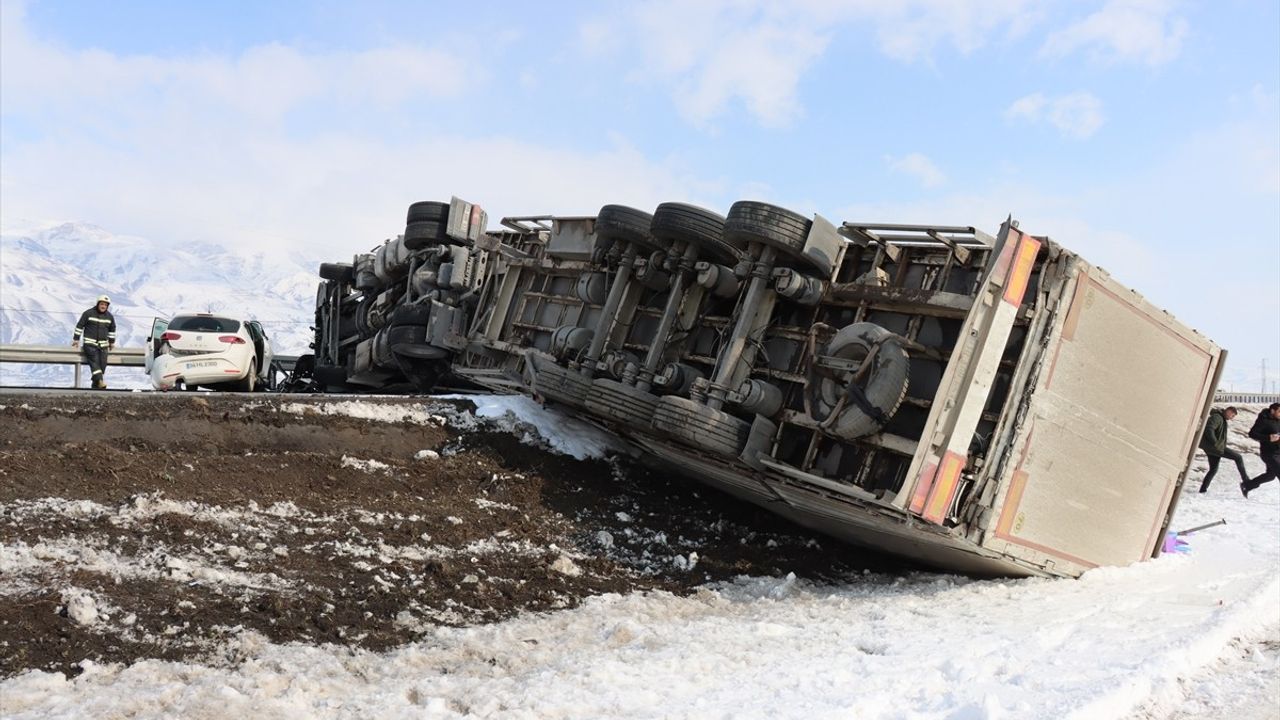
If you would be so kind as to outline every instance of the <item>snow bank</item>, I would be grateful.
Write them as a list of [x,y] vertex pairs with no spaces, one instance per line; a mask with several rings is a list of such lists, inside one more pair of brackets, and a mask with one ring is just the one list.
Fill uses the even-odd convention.
[[833,587],[787,578],[743,578],[681,598],[662,593],[594,597],[576,609],[465,629],[435,628],[426,640],[383,655],[327,647],[276,646],[249,637],[226,652],[246,660],[231,669],[148,661],[128,667],[92,665],[74,680],[31,671],[0,684],[0,710],[8,718],[277,716],[284,718],[428,717],[508,717],[525,718],[654,717],[1067,718],[1159,717],[1195,698],[1232,693],[1222,683],[1259,682],[1277,666],[1254,647],[1255,659],[1215,679],[1207,672],[1251,643],[1280,640],[1280,484],[1266,485],[1246,502],[1231,482],[1204,495],[1185,495],[1177,528],[1226,517],[1229,524],[1190,536],[1192,552],[1126,567],[1095,570],[1078,580],[975,580],[932,573],[894,579],[875,576]]
[[423,425],[441,426],[448,424],[463,430],[473,429],[483,424],[490,428],[513,433],[529,444],[546,447],[577,459],[602,458],[611,453],[625,452],[619,440],[590,424],[544,407],[525,396],[479,395],[445,395],[438,398],[445,400],[465,400],[476,404],[476,413],[459,413],[452,406],[436,404],[428,401],[418,405],[361,401],[347,401],[320,403],[286,403],[279,406],[280,411],[301,415],[316,413],[324,415],[342,415],[379,422],[406,422]]
[[555,409],[550,409],[525,396],[509,395],[447,395],[440,398],[466,400],[476,404],[475,416],[489,421],[494,427],[520,435],[524,441],[533,444],[545,444],[555,451],[578,459],[601,458],[611,453],[624,452],[621,443],[613,436],[584,421],[578,420]]

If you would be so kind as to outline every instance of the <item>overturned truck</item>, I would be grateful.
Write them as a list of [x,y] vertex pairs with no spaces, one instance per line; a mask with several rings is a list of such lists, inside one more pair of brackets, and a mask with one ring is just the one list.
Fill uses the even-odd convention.
[[611,204],[586,217],[512,216],[490,231],[480,208],[456,199],[411,205],[404,233],[347,263],[324,264],[316,309],[315,383],[323,391],[420,392],[460,380],[500,392],[527,393],[607,427],[653,463],[707,483],[826,534],[942,567],[975,574],[1075,576],[1094,566],[1127,564],[1158,555],[1224,359],[1223,350],[1064,247],[1006,220],[994,238],[972,227],[833,222],[760,202],[738,201],[725,216],[693,205],[666,202],[650,212]]

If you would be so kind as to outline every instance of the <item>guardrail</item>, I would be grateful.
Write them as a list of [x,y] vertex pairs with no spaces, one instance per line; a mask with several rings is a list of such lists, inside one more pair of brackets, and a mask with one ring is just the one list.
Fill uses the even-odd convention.
[[[6,362],[32,364],[74,364],[74,387],[79,389],[81,381],[81,366],[85,364],[80,349],[69,345],[24,345],[0,344],[0,363]],[[145,348],[117,347],[108,353],[107,366],[144,367]],[[285,356],[275,355],[273,362],[273,380],[275,370],[285,373],[291,372],[297,360],[297,356]]]
[[1215,394],[1215,403],[1229,403],[1248,404],[1269,405],[1276,402],[1280,402],[1280,393],[1258,393],[1226,392],[1220,391]]

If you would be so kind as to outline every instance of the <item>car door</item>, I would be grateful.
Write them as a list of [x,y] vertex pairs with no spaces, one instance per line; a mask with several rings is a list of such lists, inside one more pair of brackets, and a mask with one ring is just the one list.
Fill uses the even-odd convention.
[[151,371],[156,353],[162,343],[161,337],[167,329],[169,323],[169,319],[154,318],[149,338],[144,349],[144,370],[149,373]]
[[259,374],[263,377],[269,377],[273,358],[273,354],[269,339],[264,328],[259,321],[253,320],[247,323],[249,327],[251,336],[254,340],[256,353],[259,359]]

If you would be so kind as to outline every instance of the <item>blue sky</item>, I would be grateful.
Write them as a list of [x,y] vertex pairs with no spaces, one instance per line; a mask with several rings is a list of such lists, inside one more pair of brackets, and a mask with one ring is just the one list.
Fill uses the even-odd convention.
[[1255,390],[1261,359],[1280,369],[1280,4],[1270,1],[1111,0],[1044,2],[1017,0],[837,0],[610,3],[234,2],[1,2],[0,76],[0,219],[7,228],[61,220],[91,221],[115,232],[179,241],[187,238],[340,257],[396,233],[409,202],[455,194],[485,205],[491,214],[591,213],[607,201],[650,207],[664,200],[686,200],[724,210],[737,198],[763,199],[840,220],[967,224],[991,231],[1010,212],[1032,233],[1049,234],[1231,350],[1230,384]]

